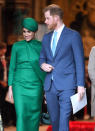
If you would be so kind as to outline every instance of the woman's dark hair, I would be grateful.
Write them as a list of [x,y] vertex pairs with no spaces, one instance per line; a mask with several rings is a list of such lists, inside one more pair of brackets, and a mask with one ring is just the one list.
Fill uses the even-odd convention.
[[7,47],[6,43],[2,42],[0,42],[0,49],[6,49]]

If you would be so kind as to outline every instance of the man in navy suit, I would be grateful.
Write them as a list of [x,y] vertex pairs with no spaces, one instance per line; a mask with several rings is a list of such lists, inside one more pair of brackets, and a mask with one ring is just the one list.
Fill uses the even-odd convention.
[[79,33],[66,27],[63,22],[63,12],[61,8],[57,5],[53,4],[48,6],[44,9],[45,21],[46,25],[47,24],[48,29],[52,30],[52,31],[44,35],[42,42],[42,49],[40,55],[40,66],[43,71],[47,72],[47,73],[44,84],[44,88],[46,96],[48,111],[50,115],[53,131],[69,131],[69,121],[72,110],[72,108],[70,98],[75,92],[77,88],[77,90],[79,94],[79,98],[82,99],[85,90],[84,89],[84,73],[85,75],[84,68],[84,57],[82,41],[80,36]]

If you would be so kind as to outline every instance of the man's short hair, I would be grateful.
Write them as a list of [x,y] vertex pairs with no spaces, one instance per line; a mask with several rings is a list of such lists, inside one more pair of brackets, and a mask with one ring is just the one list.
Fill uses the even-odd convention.
[[50,15],[53,16],[53,15],[57,15],[61,18],[59,19],[63,19],[63,13],[64,15],[63,11],[60,6],[59,6],[55,4],[52,4],[44,8],[43,13],[48,12],[46,11],[50,11]]

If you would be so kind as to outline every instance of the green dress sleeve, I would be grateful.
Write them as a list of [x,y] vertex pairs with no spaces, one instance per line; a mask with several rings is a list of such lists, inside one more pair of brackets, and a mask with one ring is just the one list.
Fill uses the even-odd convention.
[[8,80],[8,85],[11,86],[12,86],[12,83],[15,70],[16,66],[16,45],[15,43],[12,47],[11,56],[9,69]]
[[[40,53],[41,49],[41,44],[43,44],[39,41],[36,40],[32,41],[33,43],[31,46],[33,50],[34,51],[30,50],[32,51],[30,52],[34,52],[30,54],[32,55],[34,55],[30,57],[33,58],[34,57],[35,59],[35,61],[31,61],[32,66],[35,72],[40,79],[42,83],[43,84],[44,84],[45,76],[46,76],[46,72],[45,72],[40,69],[39,60]],[[37,57],[39,59],[36,59],[36,55]],[[28,53],[29,53],[29,52],[28,51]]]

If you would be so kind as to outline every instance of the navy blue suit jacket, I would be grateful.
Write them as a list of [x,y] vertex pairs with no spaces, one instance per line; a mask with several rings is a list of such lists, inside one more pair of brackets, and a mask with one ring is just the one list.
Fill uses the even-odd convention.
[[53,78],[54,84],[57,90],[61,90],[76,89],[77,86],[84,86],[84,76],[85,72],[84,65],[84,57],[83,46],[80,34],[77,32],[68,28],[65,26],[58,41],[54,57],[53,56],[51,49],[51,40],[53,32],[50,32],[44,35],[42,42],[42,49],[40,55],[40,67],[42,63],[47,63],[53,66],[54,68],[52,72],[48,73],[47,73],[44,84],[44,87],[46,91],[49,90],[51,82],[52,74],[53,76]]

